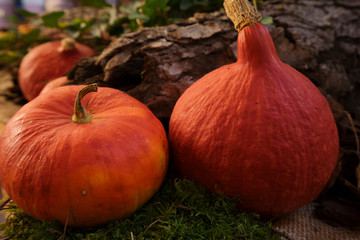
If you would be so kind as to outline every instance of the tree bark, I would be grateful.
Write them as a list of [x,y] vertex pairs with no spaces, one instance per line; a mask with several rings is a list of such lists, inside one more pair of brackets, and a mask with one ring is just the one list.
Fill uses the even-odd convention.
[[[176,101],[185,90],[198,79],[207,73],[223,65],[235,61],[237,33],[228,19],[222,11],[209,14],[197,14],[192,18],[182,22],[163,27],[147,28],[125,35],[115,40],[96,58],[85,59],[69,74],[69,78],[74,79],[76,83],[88,83],[96,81],[100,84],[116,88],[124,91],[146,104],[159,119],[169,118]],[[97,69],[96,77],[92,76],[87,69]],[[81,67],[86,62],[87,68]]]

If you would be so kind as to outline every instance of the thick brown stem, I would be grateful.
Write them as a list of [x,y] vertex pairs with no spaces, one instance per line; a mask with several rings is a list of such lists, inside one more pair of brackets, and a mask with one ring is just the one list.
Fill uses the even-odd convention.
[[61,43],[62,49],[65,51],[69,51],[74,49],[75,47],[75,40],[69,37],[67,37],[63,39],[62,38]]
[[223,4],[227,15],[231,20],[234,24],[236,30],[239,31],[245,27],[261,21],[261,16],[248,1],[249,0],[224,0],[224,4]]
[[91,115],[85,108],[82,104],[81,101],[85,95],[91,92],[97,92],[98,88],[96,83],[88,85],[87,86],[80,90],[76,97],[74,107],[74,113],[72,117],[72,121],[76,123],[86,123],[91,121],[92,117]]

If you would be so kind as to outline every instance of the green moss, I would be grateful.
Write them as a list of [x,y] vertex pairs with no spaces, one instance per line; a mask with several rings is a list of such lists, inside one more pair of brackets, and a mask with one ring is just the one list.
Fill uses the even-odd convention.
[[9,216],[6,222],[0,226],[3,232],[2,236],[12,239],[57,239],[61,238],[72,239],[87,239],[91,240],[116,239],[124,240],[131,239],[139,240],[144,239],[168,240],[181,239],[187,240],[198,239],[214,240],[239,239],[257,239],[261,240],[272,239],[280,239],[281,235],[275,232],[271,229],[271,223],[261,221],[258,215],[250,213],[239,212],[232,200],[220,194],[210,193],[202,186],[188,180],[178,179],[168,179],[164,183],[160,190],[148,203],[127,219],[112,222],[103,226],[86,229],[67,228],[64,236],[64,227],[55,222],[39,221],[27,215],[13,204],[7,205]]

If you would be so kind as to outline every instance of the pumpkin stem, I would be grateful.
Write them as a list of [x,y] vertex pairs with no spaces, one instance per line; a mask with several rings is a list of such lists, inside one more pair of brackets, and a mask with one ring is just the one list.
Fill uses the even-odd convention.
[[76,97],[74,107],[74,113],[72,116],[72,121],[75,123],[86,123],[91,121],[92,117],[91,115],[85,108],[82,104],[81,101],[85,95],[91,92],[97,92],[98,88],[96,83],[94,83],[86,86],[79,91]]
[[239,31],[243,29],[245,27],[261,21],[261,16],[257,10],[247,1],[249,0],[224,0],[224,4],[225,11],[227,15],[231,20],[234,24],[236,30]]
[[73,38],[67,37],[61,40],[61,47],[62,47],[64,51],[69,51],[74,49],[75,47],[75,40]]

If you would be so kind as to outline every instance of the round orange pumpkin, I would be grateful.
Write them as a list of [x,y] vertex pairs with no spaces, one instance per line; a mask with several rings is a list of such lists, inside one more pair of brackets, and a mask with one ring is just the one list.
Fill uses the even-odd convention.
[[60,41],[51,41],[39,45],[30,50],[21,61],[18,74],[18,80],[20,88],[25,98],[29,101],[39,95],[43,87],[49,82],[65,74],[82,58],[95,54],[95,51],[87,46],[76,42],[70,38],[65,38]]
[[[221,67],[209,73],[197,81],[183,93],[175,105],[169,124],[169,141],[175,164],[181,175],[201,183],[213,191],[219,191],[229,196],[237,198],[239,207],[268,216],[274,216],[294,210],[314,200],[326,185],[336,165],[339,146],[338,132],[332,112],[326,99],[308,78],[280,60],[276,52],[272,39],[266,27],[256,22],[243,19],[246,24],[238,33],[238,59],[235,63]],[[251,5],[243,0],[225,0],[225,3],[235,3],[244,6],[240,12],[251,9]],[[250,15],[246,12],[241,17]]]
[[70,80],[66,77],[68,76],[63,76],[58,78],[51,80],[53,81],[48,82],[41,91],[40,94],[44,93],[53,89],[61,86],[65,84],[70,82]]
[[[112,220],[127,217],[145,203],[159,188],[166,174],[168,162],[168,145],[165,131],[162,124],[144,104],[116,89],[100,87],[98,93],[88,93],[96,90],[96,86],[90,85],[80,91],[85,86],[64,86],[40,95],[35,99],[22,107],[7,124],[0,138],[0,179],[3,187],[13,201],[29,215],[42,220],[57,220],[63,224],[67,223],[71,226],[84,227],[102,224]],[[79,91],[78,97],[74,106],[74,99]],[[86,108],[81,105],[81,100]]]

